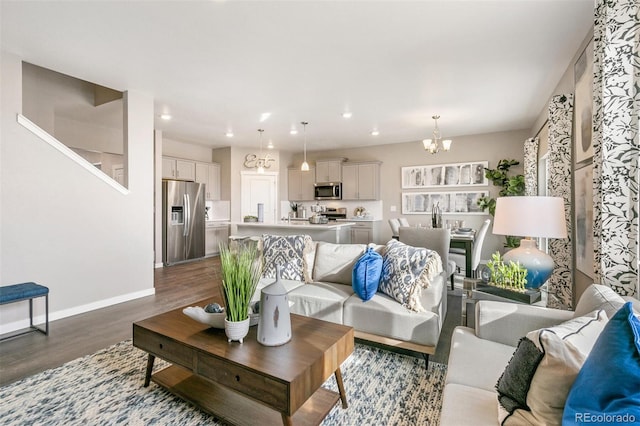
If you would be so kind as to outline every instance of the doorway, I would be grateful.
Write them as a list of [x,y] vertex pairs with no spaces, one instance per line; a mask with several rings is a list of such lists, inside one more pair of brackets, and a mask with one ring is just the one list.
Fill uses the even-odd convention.
[[248,172],[242,171],[241,176],[241,219],[248,215],[254,216],[258,217],[258,204],[263,204],[264,208],[264,215],[263,219],[264,223],[273,223],[277,222],[277,196],[278,174],[275,172],[266,172],[262,174],[255,172]]

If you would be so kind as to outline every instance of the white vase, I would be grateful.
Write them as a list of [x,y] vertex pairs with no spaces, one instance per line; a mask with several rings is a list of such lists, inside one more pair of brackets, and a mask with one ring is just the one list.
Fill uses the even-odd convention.
[[250,321],[250,317],[242,321],[229,321],[225,318],[224,325],[225,323],[225,333],[229,341],[227,342],[238,341],[242,344],[244,337],[248,334]]
[[266,346],[277,346],[282,345],[290,341],[292,336],[289,305],[287,291],[281,281],[281,269],[279,265],[276,265],[276,281],[270,285],[262,289],[261,293],[260,310],[260,320],[258,324],[257,336],[258,342]]

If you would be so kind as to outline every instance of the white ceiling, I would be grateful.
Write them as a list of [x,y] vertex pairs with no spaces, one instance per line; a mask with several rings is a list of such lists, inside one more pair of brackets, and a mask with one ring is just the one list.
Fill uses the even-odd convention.
[[[302,132],[292,137],[288,130],[306,120],[308,150],[315,150],[417,141],[429,136],[433,128],[432,114],[441,114],[439,123],[444,137],[531,128],[593,23],[593,0],[408,1],[127,1],[54,1],[38,2],[1,0],[1,47],[31,63],[118,90],[140,90],[155,98],[156,126],[166,137],[211,146],[258,146],[258,128],[265,128],[264,141],[272,140],[277,149],[298,150],[302,148]],[[158,117],[162,111],[174,116],[168,123]],[[348,109],[354,116],[347,121],[340,115]],[[270,111],[271,117],[261,124],[260,115]],[[231,139],[224,136],[229,129],[236,135]],[[376,127],[379,137],[369,134]]]

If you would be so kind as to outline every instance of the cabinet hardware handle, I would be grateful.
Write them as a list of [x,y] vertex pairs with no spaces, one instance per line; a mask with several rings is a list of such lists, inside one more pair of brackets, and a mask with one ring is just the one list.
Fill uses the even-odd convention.
[[235,376],[236,381],[240,382],[238,381],[240,381],[240,376],[238,375]]

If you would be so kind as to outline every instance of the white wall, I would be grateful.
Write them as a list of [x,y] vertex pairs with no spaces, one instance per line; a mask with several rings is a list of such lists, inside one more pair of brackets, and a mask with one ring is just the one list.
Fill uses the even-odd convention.
[[[153,293],[153,98],[131,90],[126,94],[128,105],[125,109],[126,126],[128,137],[129,194],[121,194],[45,143],[16,122],[16,114],[22,113],[21,92],[21,58],[2,51],[0,91],[2,110],[0,158],[0,283],[5,285],[33,280],[50,288],[50,319],[55,319],[136,297]],[[0,334],[28,325],[28,303],[22,303],[1,306]],[[37,302],[36,315],[45,312]]]
[[204,162],[212,162],[212,149],[204,146],[184,142],[169,138],[165,135],[162,136],[162,155]]

